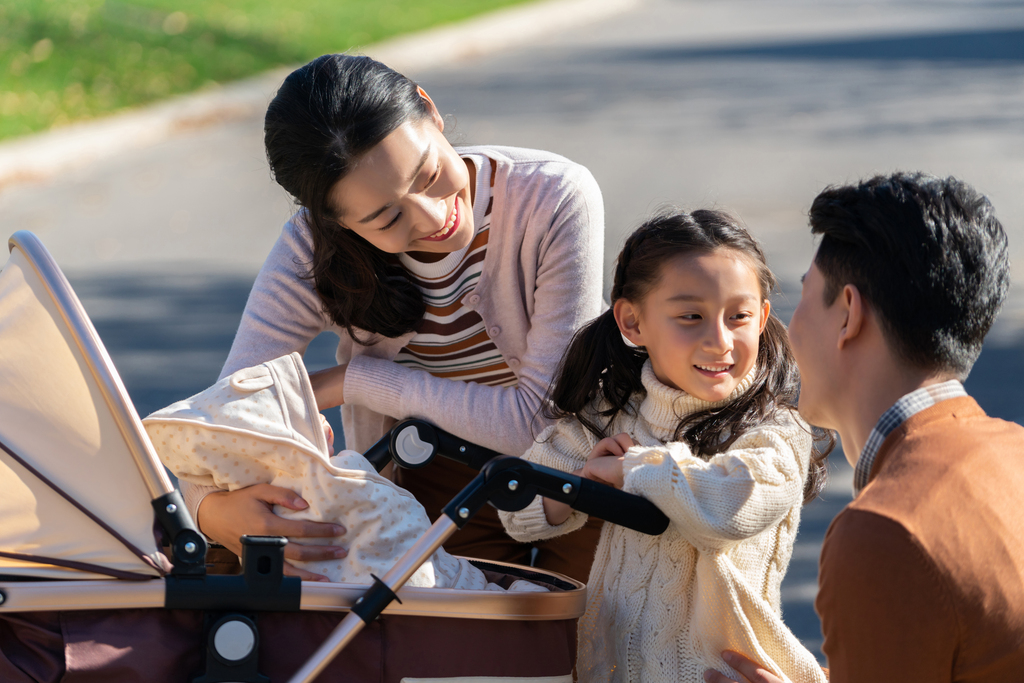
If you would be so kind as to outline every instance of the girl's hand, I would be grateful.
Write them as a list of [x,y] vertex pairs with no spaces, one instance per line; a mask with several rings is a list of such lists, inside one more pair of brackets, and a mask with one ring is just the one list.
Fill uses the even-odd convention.
[[620,433],[614,436],[602,439],[595,445],[588,457],[588,461],[599,457],[612,456],[622,457],[628,449],[634,446],[639,445],[626,433]]
[[708,683],[783,683],[782,679],[761,667],[761,665],[742,654],[726,650],[722,655],[723,659],[734,669],[741,674],[742,681],[733,681],[716,670],[709,670],[704,673],[703,678]]
[[[546,497],[542,499],[542,504],[547,522],[552,526],[557,526],[563,523],[568,519],[572,512],[572,508],[567,504]],[[572,474],[578,476],[583,476],[583,468],[573,471]]]
[[317,410],[323,410],[342,405],[344,401],[344,383],[347,363],[312,373],[309,377],[317,404]]
[[628,449],[638,444],[626,433],[620,433],[614,436],[602,439],[595,445],[588,457],[586,464],[579,474],[595,481],[621,489],[623,485],[623,456]]
[[609,455],[604,457],[596,457],[589,459],[580,473],[584,477],[619,489],[623,487],[624,481],[623,464],[624,458],[620,456],[613,456]]
[[[347,530],[339,525],[310,521],[288,520],[273,513],[272,506],[279,505],[294,510],[308,509],[308,504],[291,490],[266,484],[258,484],[231,492],[218,492],[207,495],[201,503],[197,515],[197,523],[204,534],[240,556],[241,552],[240,536],[245,534],[307,538],[331,538],[343,535]],[[320,545],[304,545],[289,543],[285,548],[285,559],[307,561],[329,560],[345,557],[348,551],[338,546]],[[328,581],[327,577],[295,567],[286,561],[284,565],[284,575],[299,577],[304,580]]]

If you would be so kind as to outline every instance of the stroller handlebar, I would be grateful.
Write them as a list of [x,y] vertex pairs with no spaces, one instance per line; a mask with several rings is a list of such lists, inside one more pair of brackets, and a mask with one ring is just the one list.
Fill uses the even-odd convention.
[[379,472],[392,459],[402,467],[417,468],[426,465],[438,454],[480,470],[481,474],[445,508],[445,512],[460,528],[487,501],[502,511],[515,511],[523,509],[538,495],[560,501],[581,512],[647,534],[658,535],[668,527],[668,518],[651,502],[643,498],[588,479],[505,455],[463,440],[422,420],[408,419],[401,422],[367,451],[366,457]]

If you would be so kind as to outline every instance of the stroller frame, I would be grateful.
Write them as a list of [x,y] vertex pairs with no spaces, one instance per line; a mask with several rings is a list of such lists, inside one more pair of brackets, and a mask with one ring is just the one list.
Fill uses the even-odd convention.
[[[143,580],[101,579],[46,581],[0,579],[0,619],[7,613],[162,608],[228,612],[214,623],[209,623],[207,670],[195,683],[226,681],[268,681],[259,673],[256,657],[259,636],[247,612],[338,611],[351,612],[289,681],[312,681],[361,630],[381,614],[525,621],[574,620],[583,613],[586,587],[565,577],[542,572],[531,572],[568,591],[512,594],[491,592],[401,588],[410,575],[487,502],[503,510],[523,509],[537,494],[555,498],[591,514],[649,533],[661,533],[668,521],[649,501],[571,475],[506,457],[458,439],[422,421],[402,421],[367,454],[378,470],[393,457],[402,466],[422,466],[438,453],[483,468],[480,475],[448,505],[436,523],[394,567],[370,587],[345,584],[320,585],[282,576],[284,538],[243,537],[243,575],[232,576],[207,575],[205,562],[208,545],[164,471],[106,351],[73,290],[42,244],[30,232],[18,231],[8,243],[12,254],[20,250],[56,307],[135,464],[149,497],[155,521],[169,546],[170,562],[154,567],[158,576],[133,576]],[[113,535],[117,535],[15,450],[0,442],[3,453]],[[5,552],[0,547],[0,556],[90,572],[97,568],[55,558]],[[421,441],[431,444],[432,452],[409,455],[400,448],[413,428]]]

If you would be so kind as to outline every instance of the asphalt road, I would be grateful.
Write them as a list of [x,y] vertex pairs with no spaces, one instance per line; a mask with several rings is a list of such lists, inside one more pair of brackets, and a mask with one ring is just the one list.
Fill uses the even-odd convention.
[[[799,280],[814,250],[804,216],[815,194],[828,184],[851,182],[878,172],[915,169],[962,177],[990,196],[1009,234],[1015,263],[1024,255],[1024,116],[1024,3],[995,0],[892,0],[869,2],[830,0],[648,0],[622,15],[517,48],[413,73],[448,117],[448,131],[455,142],[507,144],[551,149],[588,166],[601,184],[607,205],[607,264],[609,268],[625,236],[642,217],[665,203],[691,208],[717,206],[735,210],[762,241],[782,284],[776,307],[787,320],[799,295]],[[254,117],[185,131],[169,141],[33,184],[16,185],[0,190],[0,235],[27,228],[37,233],[67,273],[97,325],[142,415],[212,384],[227,352],[252,279],[291,210],[288,198],[271,182],[261,147],[261,119]],[[966,386],[990,414],[1024,423],[1024,290],[1016,286]],[[830,519],[849,500],[850,472],[837,453],[832,485],[823,498],[806,507],[794,559],[783,588],[785,619],[813,651],[821,645],[813,604],[819,544]],[[321,337],[306,355],[312,369],[332,362],[331,340]]]

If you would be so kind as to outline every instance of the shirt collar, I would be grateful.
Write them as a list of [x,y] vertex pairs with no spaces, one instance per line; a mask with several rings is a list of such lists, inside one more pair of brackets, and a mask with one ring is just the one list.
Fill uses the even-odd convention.
[[912,416],[942,401],[967,395],[960,381],[954,379],[941,383],[923,387],[905,395],[895,402],[881,417],[871,432],[857,462],[854,475],[854,494],[857,495],[869,482],[869,477],[878,452],[886,438]]

